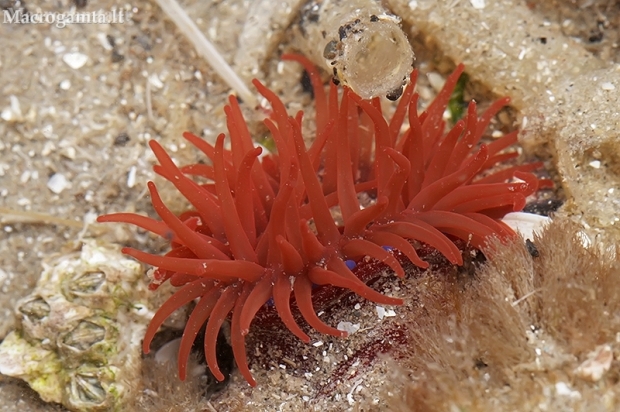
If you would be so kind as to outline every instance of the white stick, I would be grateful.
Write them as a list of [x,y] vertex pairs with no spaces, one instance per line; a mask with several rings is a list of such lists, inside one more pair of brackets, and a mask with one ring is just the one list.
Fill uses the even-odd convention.
[[208,40],[196,25],[175,0],[155,0],[157,3],[175,24],[181,32],[194,46],[197,51],[226,83],[235,91],[238,96],[251,107],[255,107],[259,104],[255,96],[241,79],[228,64],[212,43]]

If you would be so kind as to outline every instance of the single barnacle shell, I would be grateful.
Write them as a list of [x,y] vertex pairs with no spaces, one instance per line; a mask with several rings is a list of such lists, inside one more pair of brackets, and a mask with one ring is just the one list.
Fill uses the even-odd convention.
[[20,321],[18,329],[10,333],[0,345],[0,373],[25,380],[46,401],[61,403],[70,410],[123,410],[123,404],[134,391],[133,383],[139,382],[140,344],[148,320],[138,308],[148,307],[143,298],[146,287],[143,281],[143,268],[139,263],[123,257],[117,247],[86,239],[79,251],[59,256],[43,263],[44,269],[34,291],[17,304],[16,315]]
[[31,322],[39,321],[49,315],[50,311],[50,306],[42,297],[32,296],[21,303],[18,309],[23,315],[29,318]]
[[59,335],[56,341],[56,345],[60,354],[66,359],[65,366],[70,367],[77,367],[82,363],[86,362],[95,365],[105,365],[109,364],[109,357],[116,352],[115,344],[119,339],[119,331],[121,326],[119,321],[102,317],[93,317],[81,320],[69,331]]
[[83,373],[77,373],[72,377],[70,389],[70,400],[75,403],[79,403],[90,404],[94,403],[101,406],[106,400],[106,391],[102,386],[96,373]]
[[114,367],[94,367],[91,365],[86,365],[69,374],[69,380],[68,387],[65,391],[63,399],[63,404],[75,410],[101,410],[120,409],[114,403],[109,394],[119,389],[123,390],[122,386],[119,387],[120,382],[114,377],[120,370]]
[[105,273],[101,271],[89,271],[81,274],[75,277],[70,283],[68,288],[70,292],[77,296],[81,296],[90,295],[98,291],[102,286],[106,278]]
[[72,330],[61,338],[62,344],[78,352],[84,351],[88,349],[105,338],[106,333],[106,329],[102,326],[87,320],[83,320]]
[[309,3],[303,8],[300,29],[306,44],[299,45],[315,62],[333,73],[334,81],[349,87],[362,98],[367,99],[378,96],[385,96],[393,101],[399,98],[412,70],[414,55],[407,37],[400,26],[400,18],[391,14],[377,0],[366,0],[348,1],[340,0],[328,1],[316,0]]

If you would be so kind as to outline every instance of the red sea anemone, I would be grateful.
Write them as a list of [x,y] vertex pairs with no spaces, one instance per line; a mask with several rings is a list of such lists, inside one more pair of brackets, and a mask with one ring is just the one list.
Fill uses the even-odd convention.
[[[505,238],[515,234],[497,218],[524,207],[526,196],[535,192],[541,182],[529,172],[540,165],[514,166],[488,175],[487,170],[517,154],[501,152],[516,142],[516,132],[481,147],[479,142],[492,117],[509,101],[501,98],[478,118],[475,103],[470,104],[467,116],[446,133],[442,116],[463,66],[457,68],[433,103],[421,114],[417,113],[416,72],[389,123],[383,118],[378,99],[366,102],[346,88],[340,101],[334,85],[326,97],[317,71],[305,58],[285,54],[284,59],[300,61],[309,73],[315,90],[317,135],[310,147],[306,148],[301,130],[302,113],[290,118],[278,97],[256,80],[253,84],[270,103],[274,112],[265,122],[276,144],[277,154],[268,154],[259,159],[263,149],[255,146],[234,96],[226,108],[230,150],[224,148],[224,134],[219,135],[214,146],[187,132],[183,136],[206,155],[213,165],[196,164],[178,168],[158,142],[149,143],[160,164],[153,169],[173,184],[194,208],[177,217],[164,205],[153,182],[147,183],[158,220],[129,213],[106,214],[98,222],[128,222],[170,240],[171,249],[164,257],[125,247],[123,252],[155,267],[151,290],[166,281],[179,288],[156,313],[147,330],[143,344],[145,353],[161,324],[178,308],[199,298],[187,322],[179,350],[179,375],[184,380],[190,349],[202,326],[206,323],[204,346],[207,365],[218,380],[224,379],[216,360],[216,340],[221,324],[231,314],[231,342],[235,360],[243,376],[252,386],[256,384],[248,368],[244,338],[257,311],[271,298],[284,325],[305,343],[310,340],[291,313],[291,293],[304,320],[319,332],[335,336],[347,334],[324,323],[313,310],[312,285],[330,285],[346,288],[376,303],[398,305],[403,301],[377,293],[354,275],[348,263],[367,255],[384,263],[402,278],[405,272],[389,249],[396,248],[421,268],[429,264],[418,257],[415,247],[418,241],[433,246],[454,264],[462,264],[461,253],[447,235],[461,238],[484,251],[489,236]],[[212,183],[198,184],[191,176],[206,178]],[[401,134],[404,117],[408,116],[409,128]],[[371,200],[362,205],[359,199],[362,192]]]

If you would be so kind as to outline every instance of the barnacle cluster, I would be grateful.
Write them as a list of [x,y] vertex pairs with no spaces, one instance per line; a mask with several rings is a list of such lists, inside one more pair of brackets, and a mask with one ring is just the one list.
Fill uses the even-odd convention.
[[[265,121],[278,151],[259,157],[263,150],[254,144],[236,99],[231,96],[226,111],[231,147],[224,150],[225,134],[219,135],[214,146],[188,132],[183,136],[209,158],[213,165],[199,164],[178,167],[157,141],[149,143],[160,164],[153,170],[171,182],[194,207],[177,217],[164,205],[153,182],[147,184],[159,220],[126,212],[101,216],[98,221],[132,223],[170,240],[172,248],[164,257],[129,248],[122,251],[156,268],[150,288],[155,289],[166,280],[179,289],[162,305],[149,325],[144,341],[145,353],[160,325],[178,308],[199,298],[188,320],[179,349],[179,376],[185,378],[188,356],[196,336],[206,322],[204,345],[207,364],[217,379],[224,379],[216,360],[216,339],[221,324],[231,314],[231,344],[239,370],[251,385],[256,385],[247,362],[244,338],[257,311],[271,299],[285,326],[305,343],[310,340],[303,327],[297,323],[291,309],[291,296],[307,324],[322,333],[346,337],[346,333],[324,323],[313,310],[312,285],[330,285],[346,288],[373,302],[396,305],[402,300],[380,294],[358,279],[349,266],[367,255],[385,264],[402,278],[406,272],[391,251],[398,249],[414,264],[425,269],[429,265],[417,255],[416,247],[423,243],[434,247],[453,264],[463,264],[462,255],[451,239],[456,236],[485,253],[492,253],[487,244],[489,237],[510,238],[516,234],[499,220],[504,214],[524,208],[525,198],[547,182],[529,173],[541,164],[511,166],[490,173],[500,163],[518,155],[504,150],[516,142],[517,132],[512,132],[486,145],[479,143],[493,116],[510,101],[501,98],[478,117],[474,101],[469,104],[466,116],[446,133],[443,113],[464,66],[458,66],[432,104],[422,113],[418,113],[418,96],[414,91],[417,75],[415,71],[391,119],[385,120],[378,99],[364,100],[346,87],[340,98],[334,84],[327,95],[316,70],[304,57],[284,54],[283,59],[299,61],[309,73],[315,93],[317,135],[308,149],[302,136],[302,112],[291,118],[277,95],[255,80],[254,85],[271,104],[273,114]],[[198,184],[191,176],[206,178],[210,183]],[[359,201],[361,193],[372,200],[364,205]],[[339,219],[333,217],[332,211],[339,210]],[[401,130],[407,116],[409,127]]]
[[25,380],[45,401],[61,403],[71,410],[87,411],[108,410],[122,410],[122,406],[135,389],[135,383],[139,382],[140,362],[140,340],[146,328],[147,318],[143,312],[148,312],[144,296],[146,286],[142,280],[143,268],[139,263],[122,255],[118,247],[100,244],[92,240],[85,240],[79,252],[62,255],[47,263],[35,290],[17,304],[16,314],[22,325],[6,337],[0,345],[0,373]]

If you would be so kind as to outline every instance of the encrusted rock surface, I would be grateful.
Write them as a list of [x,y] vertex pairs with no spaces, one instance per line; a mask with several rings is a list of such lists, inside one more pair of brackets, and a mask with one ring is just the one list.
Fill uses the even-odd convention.
[[20,322],[19,327],[5,338],[0,345],[0,373],[25,380],[45,401],[61,403],[72,411],[123,410],[123,405],[135,392],[139,383],[141,342],[149,317],[149,312],[145,299],[147,293],[143,278],[144,268],[137,262],[122,255],[118,247],[103,244],[93,240],[84,240],[80,251],[58,256],[44,264],[44,269],[34,291],[17,303],[16,314]]
[[[616,63],[603,60],[586,48],[588,40],[564,35],[564,27],[573,28],[578,21],[576,16],[603,10],[606,2],[590,2],[573,11],[563,21],[552,21],[545,15],[552,8],[558,16],[564,12],[560,1],[536,14],[536,4],[514,0],[439,2],[431,0],[400,1],[389,0],[390,7],[410,25],[413,33],[418,34],[427,44],[437,47],[452,60],[465,63],[469,74],[498,95],[510,96],[514,107],[518,109],[522,127],[521,142],[528,151],[552,155],[568,201],[562,212],[585,224],[591,235],[612,244],[620,240],[620,142],[618,136],[619,114],[620,66]],[[600,14],[599,19],[602,28],[605,22]]]

